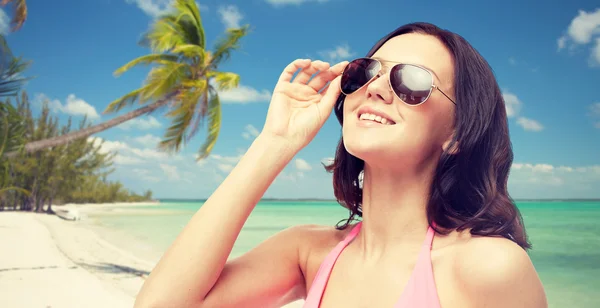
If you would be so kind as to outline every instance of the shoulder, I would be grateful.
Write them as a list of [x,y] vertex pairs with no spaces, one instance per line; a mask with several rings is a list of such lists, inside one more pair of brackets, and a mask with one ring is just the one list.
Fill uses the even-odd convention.
[[505,238],[499,237],[489,237],[473,236],[468,240],[462,243],[456,253],[455,264],[456,277],[460,281],[466,296],[475,306],[496,307],[547,307],[546,298],[541,282],[526,251],[515,243]]
[[344,238],[353,227],[353,225],[350,225],[346,228],[342,230],[338,230],[333,226],[329,226],[309,224],[299,225],[290,227],[280,232],[280,236],[286,240],[293,241],[299,244],[301,248],[311,250],[324,248],[326,249],[336,245],[344,239]]

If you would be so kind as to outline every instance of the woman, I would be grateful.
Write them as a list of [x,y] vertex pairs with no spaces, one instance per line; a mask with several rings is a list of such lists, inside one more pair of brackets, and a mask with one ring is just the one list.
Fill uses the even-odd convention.
[[[149,276],[137,298],[136,307],[278,307],[298,299],[306,299],[305,307],[547,307],[544,289],[525,250],[529,247],[519,213],[507,193],[507,178],[512,159],[505,107],[498,85],[488,64],[462,37],[425,22],[400,27],[379,41],[364,58],[331,66],[321,61],[297,60],[285,68],[275,88],[263,129],[236,167],[194,216]],[[227,263],[227,258],[245,221],[272,181],[299,151],[310,142],[333,110],[342,125],[342,135],[333,164],[327,168],[333,172],[335,197],[352,213],[346,223],[339,227],[297,226],[281,231],[241,257]],[[359,215],[362,222],[350,224]]]

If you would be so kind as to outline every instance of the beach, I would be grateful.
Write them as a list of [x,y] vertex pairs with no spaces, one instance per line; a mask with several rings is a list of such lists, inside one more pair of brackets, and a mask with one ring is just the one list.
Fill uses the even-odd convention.
[[[161,201],[160,203],[67,205],[56,209],[66,208],[77,213],[80,219],[71,221],[52,215],[18,212],[0,212],[0,307],[132,307],[136,296],[146,277],[167,248],[201,205],[203,201]],[[600,231],[597,222],[600,218],[600,201],[523,201],[519,203],[533,248],[528,252],[544,284],[550,307],[568,307],[587,308],[597,307],[600,297],[595,286],[600,285]],[[292,225],[303,224],[335,225],[339,220],[347,216],[347,211],[333,201],[261,201],[249,217],[233,248],[230,258],[243,254],[270,236]],[[296,302],[286,307],[300,307],[302,303]]]
[[[0,289],[1,307],[13,308],[38,307],[49,308],[112,307],[110,308],[133,307],[135,298],[145,279],[158,260],[157,255],[144,260],[136,256],[126,249],[109,242],[104,238],[112,238],[108,233],[103,235],[85,221],[90,213],[108,213],[117,208],[122,210],[133,207],[156,206],[154,203],[118,204],[74,204],[57,208],[57,210],[76,209],[84,221],[69,221],[53,215],[24,212],[0,212],[0,280]],[[285,307],[299,307],[299,302]]]

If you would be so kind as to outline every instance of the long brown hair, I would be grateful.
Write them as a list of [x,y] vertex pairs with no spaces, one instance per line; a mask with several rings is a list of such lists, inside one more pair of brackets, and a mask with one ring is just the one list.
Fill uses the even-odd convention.
[[[455,229],[460,231],[471,228],[471,234],[485,236],[502,236],[515,242],[525,249],[531,248],[524,229],[521,215],[507,191],[507,181],[513,158],[512,148],[509,136],[507,117],[503,97],[493,72],[486,60],[461,36],[428,23],[412,23],[400,27],[379,40],[366,56],[370,57],[387,41],[393,37],[408,33],[421,33],[436,37],[446,46],[453,56],[455,68],[454,89],[457,105],[455,117],[455,133],[449,149],[459,140],[459,151],[454,154],[444,152],[441,156],[435,171],[427,207],[427,215],[429,223],[438,233],[446,234]],[[364,162],[346,151],[342,137],[339,142],[333,163],[324,167],[333,174],[334,194],[339,203],[350,211],[349,217],[339,222],[336,228],[344,229],[355,219],[362,216],[362,190],[359,184],[359,176],[364,167]],[[342,93],[336,102],[335,113],[339,122],[343,125],[343,105],[345,97]]]

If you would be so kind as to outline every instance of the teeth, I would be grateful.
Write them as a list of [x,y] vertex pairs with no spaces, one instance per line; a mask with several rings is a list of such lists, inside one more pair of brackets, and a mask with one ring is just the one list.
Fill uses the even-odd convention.
[[393,122],[385,118],[372,114],[366,113],[364,113],[360,115],[359,119],[362,120],[368,120],[375,121],[382,124],[387,125],[391,125]]

